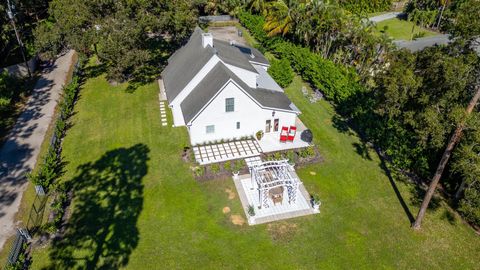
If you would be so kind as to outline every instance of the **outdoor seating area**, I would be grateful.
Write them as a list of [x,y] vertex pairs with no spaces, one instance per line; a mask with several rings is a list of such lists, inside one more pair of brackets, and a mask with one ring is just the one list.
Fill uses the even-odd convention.
[[261,140],[257,140],[260,146],[264,153],[286,150],[293,149],[304,148],[310,146],[310,143],[302,140],[300,135],[304,131],[308,129],[297,117],[296,121],[295,126],[283,126],[279,132],[272,132],[264,134]]
[[296,135],[296,130],[297,130],[296,126],[292,126],[288,127],[284,126],[285,127],[282,127],[280,135],[280,142],[286,143],[287,142],[293,142]]
[[[234,177],[234,182],[246,215],[250,225],[265,223],[285,219],[312,214],[318,213],[311,204],[309,194],[295,172],[294,168],[287,160],[269,161],[256,160],[253,162],[249,159],[246,160],[249,167],[250,174]],[[249,214],[249,209],[253,207],[254,215]]]

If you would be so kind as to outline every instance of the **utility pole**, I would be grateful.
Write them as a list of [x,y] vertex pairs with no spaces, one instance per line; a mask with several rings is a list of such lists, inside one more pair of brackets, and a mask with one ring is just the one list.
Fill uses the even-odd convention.
[[15,20],[15,16],[14,11],[15,7],[10,3],[10,0],[7,0],[7,13],[8,17],[10,20],[14,29],[15,34],[17,39],[18,45],[19,43],[21,53],[26,67],[28,72],[28,76],[31,78],[32,77],[31,73],[25,54],[25,49],[23,44],[20,38],[20,36],[16,27]]

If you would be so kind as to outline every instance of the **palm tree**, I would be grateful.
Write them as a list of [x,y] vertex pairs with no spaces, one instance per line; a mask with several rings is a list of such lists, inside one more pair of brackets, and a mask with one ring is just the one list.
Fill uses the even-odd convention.
[[266,5],[268,0],[251,0],[247,5],[250,10],[251,11],[264,14],[263,13],[266,11]]
[[263,28],[268,32],[268,36],[274,36],[279,34],[286,35],[294,30],[296,24],[301,13],[304,9],[306,4],[310,3],[310,0],[279,0],[272,2],[268,3],[266,7],[266,22]]

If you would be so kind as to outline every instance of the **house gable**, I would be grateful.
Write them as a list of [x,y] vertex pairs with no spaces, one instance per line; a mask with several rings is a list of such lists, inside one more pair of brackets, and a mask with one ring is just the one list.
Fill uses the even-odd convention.
[[202,112],[229,83],[234,84],[242,94],[249,98],[250,101],[262,109],[284,111],[290,113],[299,113],[291,106],[291,102],[286,95],[282,92],[263,89],[255,89],[251,88],[247,85],[234,74],[222,63],[218,63],[204,79],[184,100],[180,105],[183,112],[185,124],[189,125]]

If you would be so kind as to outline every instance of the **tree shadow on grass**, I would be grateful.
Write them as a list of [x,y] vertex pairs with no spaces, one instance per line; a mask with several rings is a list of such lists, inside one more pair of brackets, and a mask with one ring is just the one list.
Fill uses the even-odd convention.
[[356,142],[351,144],[354,146],[355,150],[363,159],[372,160],[372,159],[369,152],[369,146],[363,142]]
[[95,78],[106,72],[106,64],[102,63],[103,64],[90,65],[86,66],[83,71],[85,76],[85,80],[91,78]]
[[143,188],[142,179],[147,173],[148,168],[147,164],[149,151],[148,147],[142,144],[138,144],[128,148],[121,148],[107,152],[101,158],[94,162],[90,162],[79,166],[77,176],[67,182],[68,188],[73,191],[73,199],[71,216],[62,230],[61,236],[54,239],[52,245],[50,253],[51,264],[43,269],[117,269],[127,265],[131,252],[136,248],[139,238],[139,233],[136,224],[143,206]]
[[416,220],[415,219],[404,199],[395,181],[392,176],[391,172],[387,165],[384,157],[381,152],[377,149],[375,149],[376,152],[379,157],[381,162],[380,165],[381,167],[384,171],[387,177],[388,178],[393,190],[403,209],[406,215],[409,220],[410,224],[414,222]]

